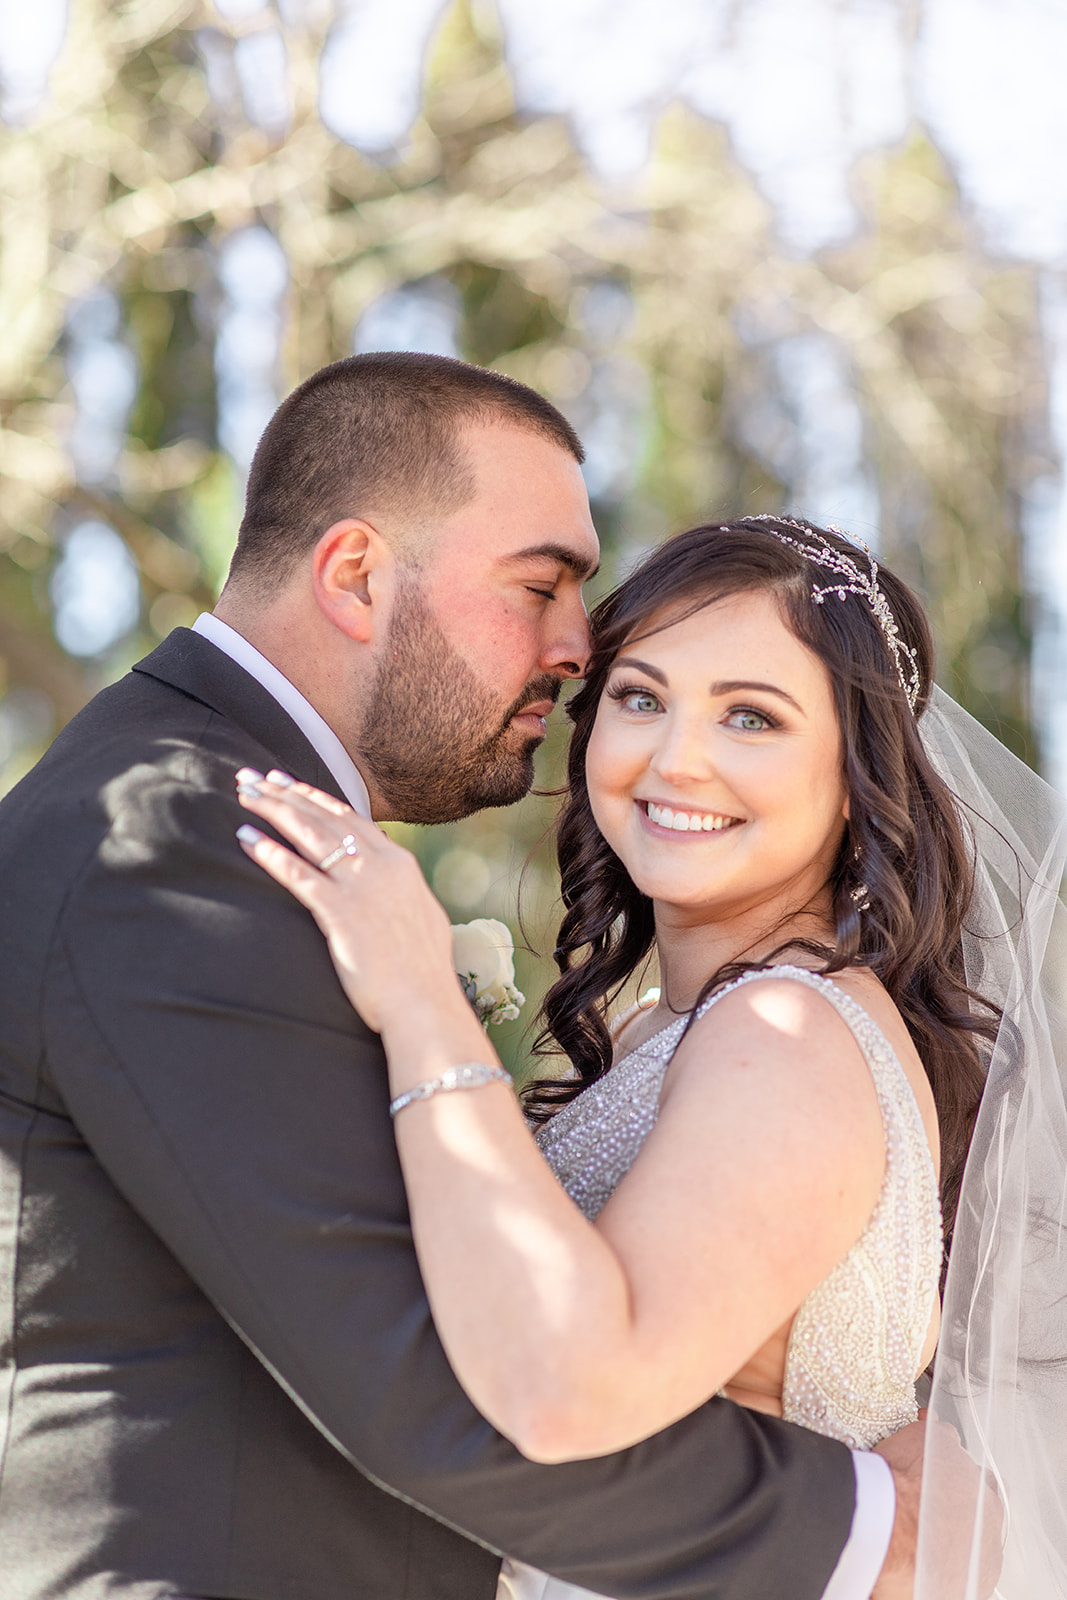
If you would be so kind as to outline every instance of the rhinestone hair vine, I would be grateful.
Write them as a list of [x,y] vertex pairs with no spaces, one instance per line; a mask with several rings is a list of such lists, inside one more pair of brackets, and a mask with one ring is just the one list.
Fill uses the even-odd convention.
[[878,582],[878,565],[868,545],[830,524],[829,531],[847,539],[867,555],[868,571],[846,553],[835,548],[813,528],[792,518],[778,518],[765,512],[744,520],[766,522],[783,522],[807,536],[808,543],[771,527],[765,530],[781,542],[796,550],[804,559],[837,575],[839,580],[822,586],[816,583],[812,587],[812,602],[821,606],[829,595],[835,594],[842,602],[850,592],[866,600],[884,637],[910,708],[915,714],[921,689],[921,682],[916,653],[900,636],[898,626],[885,595]]

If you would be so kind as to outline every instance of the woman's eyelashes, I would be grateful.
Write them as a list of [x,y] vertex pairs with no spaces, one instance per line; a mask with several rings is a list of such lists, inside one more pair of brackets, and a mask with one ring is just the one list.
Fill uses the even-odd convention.
[[627,710],[639,715],[652,714],[662,709],[661,701],[654,692],[640,685],[619,683],[608,688],[607,692],[608,698],[620,704]]
[[758,733],[775,729],[781,726],[779,720],[770,714],[752,707],[735,707],[728,712],[725,720],[740,731],[748,733]]
[[[645,686],[632,683],[621,682],[612,685],[606,690],[608,698],[620,704],[624,710],[638,716],[654,715],[664,709],[663,702],[657,693]],[[781,721],[771,713],[752,706],[733,706],[724,712],[721,719],[724,724],[746,734],[756,734],[775,730],[781,727]]]

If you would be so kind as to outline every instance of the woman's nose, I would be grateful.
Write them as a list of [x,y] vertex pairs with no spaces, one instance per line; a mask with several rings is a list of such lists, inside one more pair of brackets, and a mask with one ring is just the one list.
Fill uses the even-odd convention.
[[651,768],[665,781],[677,784],[698,780],[702,782],[715,775],[715,766],[704,720],[678,716],[664,718],[663,735],[650,761]]

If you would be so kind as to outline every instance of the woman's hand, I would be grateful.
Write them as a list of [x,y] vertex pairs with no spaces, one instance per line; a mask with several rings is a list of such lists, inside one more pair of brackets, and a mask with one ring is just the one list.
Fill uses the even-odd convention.
[[274,771],[265,777],[247,767],[237,774],[239,800],[245,809],[266,821],[296,847],[293,851],[255,829],[245,826],[237,834],[245,852],[308,908],[322,931],[348,997],[369,1026],[382,1033],[425,1002],[438,1011],[469,1010],[454,973],[449,918],[428,887],[414,855],[388,838],[379,828],[330,795]]

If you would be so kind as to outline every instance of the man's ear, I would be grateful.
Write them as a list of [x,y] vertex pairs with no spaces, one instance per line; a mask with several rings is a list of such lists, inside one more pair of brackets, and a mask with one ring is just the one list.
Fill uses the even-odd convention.
[[387,543],[373,525],[360,519],[344,519],[334,524],[322,535],[312,553],[312,583],[316,602],[331,624],[356,642],[369,643],[380,620],[377,613],[385,596],[391,589],[395,560]]

